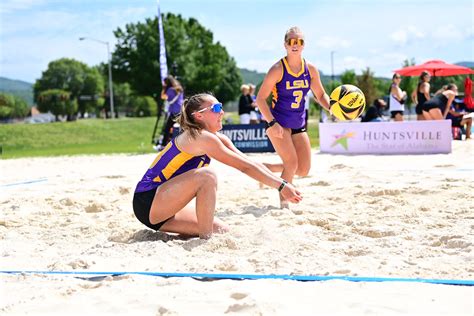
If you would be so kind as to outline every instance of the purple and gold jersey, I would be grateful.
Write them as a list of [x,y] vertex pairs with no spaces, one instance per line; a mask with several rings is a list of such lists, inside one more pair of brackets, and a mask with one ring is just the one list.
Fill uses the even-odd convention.
[[194,156],[179,149],[176,143],[176,139],[173,139],[157,156],[154,161],[138,184],[135,190],[135,193],[148,191],[156,188],[168,180],[190,170],[200,168],[209,165],[211,159],[206,155],[198,156]]
[[305,124],[305,97],[310,89],[311,83],[311,77],[306,63],[304,59],[301,60],[301,69],[299,73],[293,73],[290,68],[285,57],[280,60],[283,69],[281,79],[277,82],[272,91],[273,97],[271,111],[276,120],[282,127],[296,129],[303,127]]

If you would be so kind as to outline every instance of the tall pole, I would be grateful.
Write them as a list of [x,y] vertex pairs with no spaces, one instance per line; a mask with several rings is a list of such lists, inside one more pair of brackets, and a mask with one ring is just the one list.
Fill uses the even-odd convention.
[[113,87],[112,73],[111,64],[111,57],[109,47],[109,42],[106,42],[108,58],[108,63],[109,91],[109,96],[111,111],[111,117],[115,119],[114,106]]
[[332,72],[331,77],[333,82],[335,80],[334,71],[334,53],[336,52],[332,51],[331,52],[331,74]]
[[109,46],[109,42],[96,39],[88,37],[81,37],[78,39],[82,41],[87,39],[90,40],[106,45],[107,49],[108,70],[108,76],[109,94],[109,98],[111,113],[111,118],[115,117],[114,107],[113,94],[113,90],[111,62],[111,56]]

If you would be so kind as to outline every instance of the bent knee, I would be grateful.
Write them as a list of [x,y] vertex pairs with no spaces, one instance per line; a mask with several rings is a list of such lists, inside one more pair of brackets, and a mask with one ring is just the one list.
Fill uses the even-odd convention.
[[303,177],[308,175],[310,170],[310,167],[309,166],[304,168],[302,167],[297,169],[295,174],[298,176]]
[[196,172],[198,176],[199,181],[203,184],[209,185],[216,186],[218,181],[215,171],[210,168],[206,167],[202,168],[200,168],[196,170]]

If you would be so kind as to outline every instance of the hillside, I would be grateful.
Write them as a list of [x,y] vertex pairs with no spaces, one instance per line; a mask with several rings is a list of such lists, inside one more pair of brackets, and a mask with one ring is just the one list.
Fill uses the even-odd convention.
[[474,62],[468,61],[461,61],[463,62],[458,62],[454,64],[457,65],[470,68],[474,68]]
[[263,80],[265,76],[265,73],[260,73],[256,71],[243,68],[239,68],[241,75],[243,79],[243,83],[252,83],[256,85],[260,84]]
[[18,96],[24,99],[30,106],[33,105],[33,84],[26,82],[18,80],[14,80],[3,77],[0,77],[0,92],[4,92],[10,94]]

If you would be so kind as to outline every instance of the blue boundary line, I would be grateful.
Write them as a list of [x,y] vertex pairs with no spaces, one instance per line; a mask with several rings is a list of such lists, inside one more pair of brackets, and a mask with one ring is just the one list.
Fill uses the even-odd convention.
[[98,271],[35,271],[8,270],[4,271],[0,271],[3,274],[33,274],[56,275],[89,276],[110,276],[133,275],[139,275],[161,277],[169,278],[172,277],[187,277],[208,280],[219,280],[223,279],[240,280],[276,279],[300,281],[317,281],[340,280],[355,282],[412,282],[438,284],[453,285],[474,286],[474,280],[460,280],[438,279],[410,278],[396,278],[374,277],[340,276],[295,275],[275,274],[264,275],[260,274],[225,274],[203,273],[190,273],[168,272],[151,272],[129,271],[106,272]]
[[38,179],[32,180],[20,182],[13,183],[0,185],[3,187],[8,187],[13,186],[26,184],[30,184],[34,183],[43,182],[49,180],[46,178],[42,178]]

